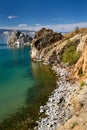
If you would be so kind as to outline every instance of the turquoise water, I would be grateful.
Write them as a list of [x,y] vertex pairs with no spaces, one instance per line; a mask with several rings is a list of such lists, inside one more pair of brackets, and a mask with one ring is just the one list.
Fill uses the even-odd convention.
[[[32,86],[35,81],[34,81],[31,67],[31,60],[29,54],[29,52],[30,48],[13,49],[9,49],[6,45],[4,45],[0,47],[0,120],[1,120],[7,116],[8,114],[13,113],[16,109],[22,107],[25,101],[25,96],[28,89],[32,87]],[[27,72],[29,72],[28,78],[27,76]]]
[[[0,130],[20,130],[20,127],[23,127],[23,130],[28,130],[28,128],[33,128],[35,125],[35,121],[38,120],[39,114],[39,110],[40,106],[45,104],[47,101],[52,92],[56,86],[56,80],[57,78],[51,69],[51,67],[50,66],[46,66],[41,63],[37,62],[32,62],[29,54],[30,52],[30,47],[20,48],[10,48],[5,44],[0,44],[0,123]],[[26,122],[23,126],[21,126],[23,121]],[[27,119],[31,121],[29,121],[27,123]]]

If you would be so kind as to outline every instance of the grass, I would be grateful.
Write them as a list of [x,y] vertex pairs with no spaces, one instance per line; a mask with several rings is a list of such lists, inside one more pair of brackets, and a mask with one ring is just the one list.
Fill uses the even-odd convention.
[[79,73],[79,77],[83,77],[84,75],[84,73]]
[[83,87],[85,84],[82,80],[80,83],[80,87]]
[[73,129],[79,124],[76,122],[74,122],[71,127],[71,129]]
[[65,63],[69,63],[67,64],[72,65],[76,63],[79,58],[81,54],[78,50],[78,52],[76,51],[77,43],[78,42],[72,42],[69,40],[68,39],[68,44],[66,46],[62,55],[62,61]]

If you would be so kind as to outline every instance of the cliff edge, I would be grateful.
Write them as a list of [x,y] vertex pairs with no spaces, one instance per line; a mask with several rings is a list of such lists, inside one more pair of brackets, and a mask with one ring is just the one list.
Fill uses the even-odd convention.
[[[32,60],[34,60],[39,61],[37,60],[42,61],[46,63],[52,62],[50,60],[51,55],[52,57],[53,52],[52,51],[49,55],[48,53],[51,49],[51,52],[54,47],[54,43],[59,41],[63,39],[64,38],[62,34],[60,33],[53,32],[52,30],[44,28],[43,28],[38,32],[36,33],[34,38],[31,44],[31,56]],[[47,60],[45,57],[46,56],[47,56],[48,55],[47,59],[48,58]],[[46,60],[48,61],[45,61]]]
[[[86,102],[87,96],[87,29],[78,29],[70,33],[63,36],[62,34],[53,32],[52,30],[48,30],[44,28],[37,32],[31,44],[31,56],[32,60],[41,61],[46,64],[50,64],[57,67],[55,67],[55,71],[59,74],[60,74],[60,81],[57,81],[57,88],[54,93],[49,99],[49,100],[45,106],[41,106],[40,112],[42,111],[46,111],[47,117],[40,120],[36,129],[45,130],[86,130],[87,128],[87,117],[86,119],[87,111],[87,100]],[[67,68],[67,73],[68,77],[65,73]],[[64,72],[61,71],[65,70],[64,71]]]

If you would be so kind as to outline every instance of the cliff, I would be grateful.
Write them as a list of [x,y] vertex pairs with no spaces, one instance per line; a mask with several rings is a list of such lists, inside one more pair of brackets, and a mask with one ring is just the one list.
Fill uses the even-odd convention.
[[[44,58],[50,50],[52,50],[53,47],[55,42],[57,42],[63,39],[64,38],[62,34],[60,33],[52,32],[54,31],[47,29],[43,28],[38,32],[36,33],[34,38],[31,44],[31,58],[34,60],[39,61],[37,60],[45,62],[44,59],[46,58]],[[48,58],[46,62],[47,63],[48,62],[49,64],[50,60],[50,55],[51,57],[53,52],[52,51]]]
[[[53,95],[50,96],[48,101],[46,105],[45,106],[41,106],[40,110],[40,114],[42,113],[41,112],[45,111],[45,114],[48,115],[46,118],[40,118],[38,125],[35,129],[42,130],[42,129],[51,130],[72,130],[70,129],[77,130],[86,130],[87,128],[87,117],[86,119],[87,111],[87,101],[86,103],[87,95],[87,30],[86,28],[84,29],[79,29],[72,32],[63,36],[59,33],[56,33],[51,30],[43,29],[36,33],[36,34],[31,45],[31,58],[38,61],[39,60],[47,64],[53,64],[54,67],[56,72],[60,77],[60,80],[57,81],[57,88],[54,92]],[[66,71],[67,69],[67,73],[66,75]]]
[[32,37],[28,36],[28,35],[15,30],[15,32],[14,30],[8,38],[8,39],[7,43],[12,46],[20,46],[29,45],[32,40]]
[[[43,28],[40,31],[36,33],[34,38],[32,42],[30,43],[31,47],[31,56],[32,60],[41,61],[45,64],[51,64],[52,68],[58,77],[58,79],[56,82],[56,88],[48,98],[47,102],[44,106],[40,106],[39,113],[38,111],[39,117],[39,119],[33,124],[33,120],[28,119],[30,118],[24,119],[24,118],[23,114],[22,116],[25,121],[22,122],[18,121],[17,127],[13,129],[19,128],[18,129],[22,128],[23,130],[28,129],[29,129],[29,123],[31,122],[34,128],[34,130],[82,130],[86,130],[87,128],[87,116],[86,118],[87,112],[87,62],[87,29],[79,29],[67,34],[63,35],[59,33],[54,32],[51,30]],[[10,37],[11,42],[8,44],[16,45],[17,43],[17,39],[19,42],[19,38],[21,41],[24,36],[20,34],[22,33],[17,32],[13,32]],[[5,125],[0,126],[6,128],[6,121],[4,123]],[[8,123],[12,121],[8,120],[7,120]],[[27,110],[26,112],[28,114],[29,114]],[[50,85],[49,88],[50,90]]]

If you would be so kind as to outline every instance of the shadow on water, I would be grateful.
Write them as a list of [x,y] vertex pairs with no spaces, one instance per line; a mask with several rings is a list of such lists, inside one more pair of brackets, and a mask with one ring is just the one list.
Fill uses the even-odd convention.
[[[32,69],[33,77],[35,81],[34,85],[30,88],[28,90],[26,94],[25,105],[24,107],[20,108],[20,110],[18,110],[15,114],[10,116],[7,118],[1,123],[0,124],[0,130],[28,130],[30,128],[32,130],[34,129],[32,128],[36,125],[35,123],[36,119],[37,121],[39,117],[39,110],[40,106],[45,104],[47,102],[48,98],[49,97],[56,86],[56,82],[55,82],[57,78],[53,72],[52,71],[50,66],[46,66],[40,63],[38,63],[32,62],[31,65],[32,65]],[[26,79],[28,76],[28,72],[27,74],[26,72],[27,76],[27,77],[25,77]]]
[[33,87],[28,90],[26,103],[28,104],[30,103],[34,105],[37,104],[43,105],[42,104],[46,103],[47,98],[53,90],[55,85],[56,76],[55,75],[52,71],[50,67],[51,66],[46,66],[40,63],[36,63],[32,62],[32,66],[33,76],[36,82],[35,81],[34,87]]

